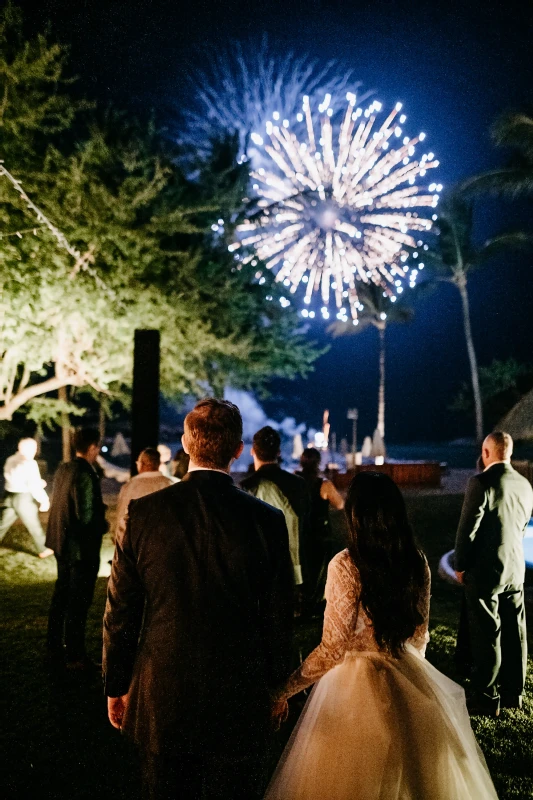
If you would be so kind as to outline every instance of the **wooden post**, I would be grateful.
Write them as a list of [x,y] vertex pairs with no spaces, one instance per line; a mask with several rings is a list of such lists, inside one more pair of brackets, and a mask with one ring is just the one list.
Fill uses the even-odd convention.
[[99,423],[98,423],[100,438],[101,442],[103,443],[105,437],[106,431],[106,416],[104,404],[102,401],[99,401]]
[[[71,460],[71,427],[69,415],[65,412],[61,412],[62,451],[62,459],[65,463]],[[65,385],[58,389],[58,399],[66,403],[69,401],[68,393],[68,389]]]
[[136,463],[139,454],[145,447],[157,447],[159,440],[159,385],[160,363],[160,335],[158,330],[135,330],[134,342],[133,390],[132,395],[131,428],[131,476],[137,474]]

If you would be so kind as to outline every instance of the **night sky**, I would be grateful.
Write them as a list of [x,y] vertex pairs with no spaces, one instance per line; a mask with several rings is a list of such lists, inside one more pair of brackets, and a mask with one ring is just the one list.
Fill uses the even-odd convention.
[[[201,46],[225,47],[234,40],[258,39],[266,32],[272,45],[282,54],[288,50],[306,53],[323,62],[336,58],[344,68],[352,68],[364,87],[377,89],[375,97],[390,106],[400,99],[408,116],[407,131],[426,131],[428,144],[441,162],[437,179],[446,186],[470,174],[501,164],[507,156],[492,147],[488,128],[499,114],[510,109],[533,111],[533,5],[515,0],[420,2],[317,0],[192,0],[185,2],[134,0],[44,0],[20,2],[31,17],[29,26],[38,28],[50,19],[54,35],[72,45],[72,63],[87,96],[129,107],[153,107],[167,114],[189,100],[186,73],[202,62]],[[446,409],[468,373],[458,293],[451,286],[415,303],[416,316],[412,324],[388,330],[387,435],[389,442],[448,439],[472,434],[473,422]],[[317,362],[315,374],[308,381],[274,382],[267,410],[274,418],[291,415],[318,428],[324,407],[330,408],[333,429],[342,435],[350,429],[345,417],[348,406],[360,408],[361,434],[371,433],[375,425],[377,397],[377,332],[371,329],[355,337],[333,340],[331,350]],[[473,274],[470,283],[473,328],[480,364],[511,356],[524,361],[531,361],[532,255],[510,256]],[[505,229],[533,228],[531,205],[490,201],[478,205],[476,234],[480,242]],[[309,335],[321,342],[331,341],[320,322],[314,322]]]

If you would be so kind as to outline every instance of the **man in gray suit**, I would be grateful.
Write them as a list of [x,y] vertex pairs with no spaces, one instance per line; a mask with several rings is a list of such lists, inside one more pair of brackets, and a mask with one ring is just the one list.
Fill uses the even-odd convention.
[[511,435],[495,431],[485,439],[482,446],[483,472],[471,478],[466,492],[455,544],[455,567],[458,580],[464,585],[471,639],[473,696],[470,706],[471,713],[499,716],[500,707],[520,709],[527,665],[527,641],[524,600],[525,563],[523,549],[523,534],[533,512],[533,490],[528,481],[514,470],[510,463],[513,445]]

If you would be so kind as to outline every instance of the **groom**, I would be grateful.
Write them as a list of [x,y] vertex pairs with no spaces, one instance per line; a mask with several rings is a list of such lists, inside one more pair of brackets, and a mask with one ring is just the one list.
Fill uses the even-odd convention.
[[235,487],[229,473],[230,464],[242,453],[242,420],[238,408],[225,400],[205,399],[186,416],[182,443],[190,458],[189,472],[181,483],[131,503],[124,537],[117,545],[110,578],[104,624],[104,674],[110,722],[140,745],[145,797],[160,800],[167,798],[246,800],[262,796],[266,748],[270,727],[271,695],[289,673],[293,583],[287,531],[283,514]]

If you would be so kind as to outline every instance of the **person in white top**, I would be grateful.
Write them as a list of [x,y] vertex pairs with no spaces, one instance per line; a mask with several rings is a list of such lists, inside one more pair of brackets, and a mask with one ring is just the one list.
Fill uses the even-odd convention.
[[35,458],[37,451],[37,441],[32,438],[24,438],[19,441],[17,453],[7,459],[4,466],[5,494],[4,504],[0,512],[0,544],[11,527],[18,517],[25,526],[33,539],[40,558],[45,558],[53,554],[52,550],[45,547],[45,535],[39,517],[39,511],[44,512],[49,510],[50,504],[48,496],[45,490],[46,482],[41,479],[39,468]]
[[163,475],[159,470],[160,466],[160,453],[154,448],[146,448],[140,454],[136,462],[138,474],[125,483],[121,489],[118,500],[117,509],[117,520],[115,530],[115,541],[121,541],[125,530],[128,507],[131,500],[139,498],[168,487],[175,483],[172,479]]

